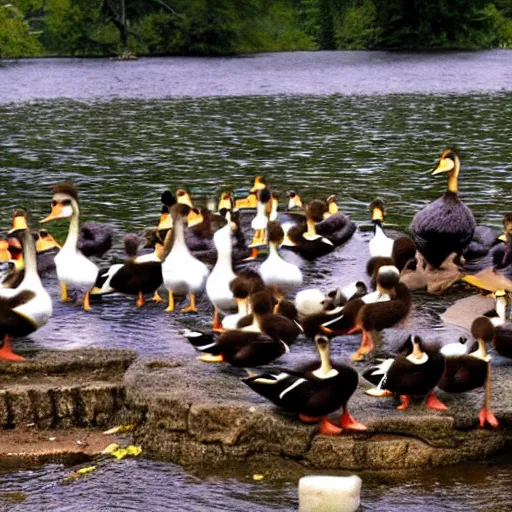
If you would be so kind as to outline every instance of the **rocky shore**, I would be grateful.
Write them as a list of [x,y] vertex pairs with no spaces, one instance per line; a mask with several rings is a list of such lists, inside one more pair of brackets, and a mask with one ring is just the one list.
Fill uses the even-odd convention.
[[89,458],[101,452],[112,440],[101,432],[116,424],[134,424],[133,442],[142,446],[143,454],[198,469],[224,466],[230,464],[293,463],[310,469],[351,470],[377,470],[446,465],[485,458],[506,450],[512,443],[512,383],[507,375],[509,362],[500,360],[494,369],[493,405],[501,426],[496,430],[479,430],[477,416],[482,400],[481,391],[459,395],[438,394],[450,409],[445,412],[427,411],[418,400],[405,412],[396,411],[393,399],[377,399],[365,395],[363,382],[348,404],[354,417],[368,426],[368,432],[335,436],[320,436],[315,426],[302,425],[293,415],[287,414],[268,404],[238,381],[243,372],[231,368],[205,364],[194,359],[162,358],[138,358],[131,351],[90,349],[73,351],[48,351],[19,364],[0,362],[0,466],[22,460],[46,461],[50,458],[77,457]]

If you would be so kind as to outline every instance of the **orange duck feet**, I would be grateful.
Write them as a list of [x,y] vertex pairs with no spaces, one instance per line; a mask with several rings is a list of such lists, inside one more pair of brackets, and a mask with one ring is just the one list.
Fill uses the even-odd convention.
[[401,405],[397,407],[397,410],[406,410],[409,406],[411,402],[411,396],[409,395],[400,395],[400,399]]
[[443,411],[448,409],[448,407],[439,400],[435,395],[433,391],[432,391],[427,395],[426,406],[427,408],[440,411]]
[[343,430],[342,429],[331,422],[325,417],[321,420],[320,425],[320,433],[324,435],[336,435],[340,434]]
[[12,352],[10,341],[6,335],[2,348],[0,348],[0,359],[2,359],[12,361],[23,361],[26,359],[25,358]]
[[499,424],[498,420],[490,410],[485,408],[482,408],[479,413],[479,417],[480,427],[481,429],[485,428],[485,424],[487,423],[493,428],[498,428]]
[[320,422],[322,419],[322,417],[315,417],[299,413],[298,416],[300,420],[304,423],[309,424],[314,424]]
[[363,424],[354,419],[346,409],[340,417],[340,425],[343,429],[359,431],[366,431],[367,427]]

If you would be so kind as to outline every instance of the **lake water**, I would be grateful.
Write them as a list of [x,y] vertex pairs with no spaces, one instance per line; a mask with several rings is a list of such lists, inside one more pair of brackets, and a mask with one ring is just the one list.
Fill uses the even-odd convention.
[[[385,198],[389,221],[405,230],[416,210],[442,193],[447,179],[429,176],[442,149],[455,143],[461,152],[460,193],[480,223],[499,229],[511,194],[512,86],[512,52],[504,51],[447,53],[337,52],[274,54],[224,58],[167,58],[120,62],[96,59],[49,59],[0,62],[0,225],[8,229],[13,208],[21,206],[28,208],[34,223],[49,213],[53,183],[72,179],[79,187],[82,218],[110,223],[116,230],[116,247],[103,261],[120,252],[122,235],[157,223],[160,207],[159,196],[167,188],[187,187],[195,201],[203,204],[226,188],[245,196],[255,174],[264,174],[273,188],[282,194],[293,188],[306,199],[337,194],[340,207],[363,227],[368,223],[368,203],[377,196]],[[276,486],[239,480],[196,479],[175,466],[148,461],[123,461],[113,469],[63,488],[55,487],[67,469],[58,465],[3,475],[1,489],[23,489],[28,498],[15,510],[41,510],[37,503],[46,503],[47,510],[64,510],[79,503],[90,510],[149,508],[157,487],[161,494],[155,511],[178,501],[182,510],[223,510],[206,504],[209,494],[222,495],[223,507],[233,510],[295,510],[295,483]],[[198,317],[163,313],[164,306],[151,304],[139,311],[131,298],[108,297],[89,314],[72,305],[59,303],[57,278],[51,276],[45,281],[56,302],[51,322],[17,347],[70,348],[97,346],[134,349],[144,354],[178,354],[195,358],[195,353],[177,334],[184,325],[208,325],[211,311],[207,299],[200,300]],[[508,510],[500,495],[512,474],[507,460],[495,465],[478,465],[424,472],[382,481],[369,479],[365,491],[365,510]],[[361,230],[343,247],[313,264],[297,260],[306,276],[305,286],[329,287],[363,276],[370,232]],[[465,292],[456,289],[439,298],[415,293],[413,314],[404,328],[387,331],[387,341],[405,336],[411,331],[445,339],[456,339],[457,329],[441,325],[439,314]],[[334,355],[342,357],[356,349],[359,339],[350,335],[334,346]],[[291,363],[314,350],[308,342],[300,342],[285,361]],[[135,479],[142,486],[136,502],[118,490]],[[65,236],[67,224],[47,225],[59,238]],[[487,508],[492,495],[494,509]]]

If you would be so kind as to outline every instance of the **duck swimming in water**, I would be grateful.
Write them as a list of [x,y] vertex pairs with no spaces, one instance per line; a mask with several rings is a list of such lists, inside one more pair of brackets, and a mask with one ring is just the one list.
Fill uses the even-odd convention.
[[485,388],[484,405],[479,414],[480,429],[484,427],[487,422],[492,428],[498,428],[498,422],[490,408],[491,384],[491,357],[488,355],[486,345],[492,342],[495,329],[490,319],[484,316],[479,316],[472,322],[471,333],[478,343],[478,349],[470,353],[466,352],[468,347],[459,343],[446,345],[440,349],[445,358],[445,369],[437,385],[442,390],[449,393],[463,393],[481,387]]
[[36,253],[33,238],[28,227],[21,236],[23,248],[23,257],[25,264],[25,272],[23,280],[16,289],[0,289],[0,334],[3,338],[4,342],[0,352],[0,359],[15,360],[23,360],[24,358],[12,352],[10,341],[11,337],[27,336],[47,323],[52,313],[52,302],[49,295],[42,285],[37,269]]
[[188,213],[187,206],[178,204],[172,207],[171,212],[173,220],[173,230],[172,234],[173,240],[172,248],[162,263],[162,268],[163,282],[168,290],[169,298],[169,303],[166,311],[174,311],[174,295],[190,295],[190,302],[189,306],[183,309],[182,312],[197,312],[196,303],[196,294],[202,292],[205,286],[209,271],[207,266],[192,255],[187,246],[185,241],[184,230],[184,218]]
[[408,338],[412,349],[394,358],[383,360],[377,365],[371,367],[363,372],[362,377],[378,387],[365,391],[369,395],[379,397],[395,394],[399,395],[401,404],[396,409],[403,410],[408,409],[413,395],[427,395],[426,407],[435,410],[446,410],[447,408],[435,395],[433,390],[443,373],[445,366],[444,357],[436,350],[427,352],[424,347],[424,341],[418,336],[413,335]]
[[254,180],[254,184],[250,190],[250,192],[246,198],[236,200],[235,205],[237,209],[253,209],[257,207],[258,198],[257,193],[267,187],[264,176],[256,176]]
[[[324,336],[316,336],[315,341],[320,357],[320,365],[316,362],[292,370],[282,369],[257,375],[251,375],[242,381],[256,392],[287,411],[298,414],[300,420],[306,423],[320,423],[320,432],[327,435],[340,434],[343,429],[359,431],[364,431],[368,428],[354,419],[348,411],[347,404],[358,385],[358,374],[352,367],[342,364],[333,364],[330,359],[330,340]],[[327,415],[335,411],[341,407],[344,409],[339,421],[339,426],[329,421]]]
[[96,281],[99,269],[93,262],[83,255],[78,248],[79,226],[79,208],[77,188],[73,183],[66,182],[55,185],[53,189],[52,208],[50,215],[39,222],[47,222],[62,219],[70,219],[70,223],[67,238],[59,253],[55,257],[55,262],[58,278],[61,284],[61,301],[68,301],[68,287],[76,288],[85,292],[83,309],[87,311],[91,310],[89,300],[90,292]]
[[412,237],[418,249],[430,265],[438,269],[451,253],[456,253],[459,257],[471,241],[475,231],[476,224],[472,212],[460,199],[458,195],[458,179],[460,168],[460,157],[453,149],[447,149],[443,151],[436,168],[432,174],[449,173],[448,189],[440,198],[426,206],[415,215],[410,226]]

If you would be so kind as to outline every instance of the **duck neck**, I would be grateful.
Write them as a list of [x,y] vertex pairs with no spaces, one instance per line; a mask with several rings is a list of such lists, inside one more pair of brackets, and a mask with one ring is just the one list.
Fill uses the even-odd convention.
[[308,218],[307,219],[307,230],[306,234],[310,236],[315,236],[317,235],[315,223],[312,219]]
[[486,345],[485,341],[481,339],[477,339],[478,347],[476,351],[472,353],[472,356],[483,360],[487,360],[488,355],[487,352]]
[[507,319],[507,307],[508,303],[506,295],[502,297],[497,297],[496,302],[496,310],[498,317],[502,320],[506,321]]
[[397,289],[393,288],[387,289],[378,284],[377,285],[377,291],[382,295],[387,294],[392,299],[396,298],[397,295],[396,290]]
[[325,346],[317,347],[319,352],[321,364],[319,368],[313,372],[316,377],[322,379],[327,378],[333,376],[334,370],[330,358],[330,345],[326,344]]
[[173,248],[178,247],[183,248],[188,251],[188,249],[185,241],[184,228],[183,220],[180,216],[174,221],[173,234]]
[[279,256],[278,245],[276,242],[270,242],[269,245],[269,255],[274,255]]
[[448,185],[448,191],[455,193],[458,193],[458,179],[460,167],[460,161],[458,157],[455,157],[454,162],[454,168],[449,172]]
[[31,233],[29,229],[25,229],[23,236],[23,258],[24,262],[25,274],[24,281],[30,280],[31,281],[35,280],[40,281],[37,269],[37,263],[35,246],[33,238]]
[[70,219],[70,223],[67,237],[63,248],[76,248],[78,244],[79,234],[79,207],[77,201],[73,199],[71,202],[72,206],[73,214]]
[[238,298],[234,300],[236,300],[238,308],[238,313],[240,317],[241,317],[245,316],[249,314],[248,302],[248,298]]

